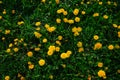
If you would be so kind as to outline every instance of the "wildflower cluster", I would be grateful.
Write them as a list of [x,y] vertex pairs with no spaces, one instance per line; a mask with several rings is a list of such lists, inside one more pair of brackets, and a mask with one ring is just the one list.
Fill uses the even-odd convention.
[[119,67],[120,57],[120,18],[119,19],[120,14],[119,5],[118,1],[106,0],[11,0],[13,1],[7,0],[0,0],[0,80],[72,80],[98,80],[102,79],[111,80],[119,80],[120,76],[120,65]]

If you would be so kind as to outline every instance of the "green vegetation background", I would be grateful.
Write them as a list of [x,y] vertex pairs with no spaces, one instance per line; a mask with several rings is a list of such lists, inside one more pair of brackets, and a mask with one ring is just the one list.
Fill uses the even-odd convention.
[[[104,69],[108,66],[108,70],[106,72],[107,76],[107,80],[117,80],[120,78],[120,74],[116,71],[120,69],[120,49],[115,49],[111,51],[106,48],[110,44],[116,45],[116,44],[120,45],[120,40],[117,36],[118,29],[112,27],[113,22],[114,23],[120,25],[120,9],[119,0],[117,1],[118,5],[117,7],[106,5],[107,0],[102,0],[103,4],[102,6],[98,6],[98,4],[94,3],[90,5],[84,4],[86,5],[80,5],[81,0],[64,0],[60,2],[61,3],[57,5],[54,0],[51,0],[51,4],[49,4],[49,0],[46,0],[46,3],[41,3],[41,1],[39,0],[5,0],[1,1],[3,2],[0,6],[0,15],[3,16],[3,20],[0,20],[0,29],[4,31],[4,30],[9,29],[12,31],[9,35],[5,35],[5,34],[1,32],[0,34],[0,38],[5,37],[5,41],[4,42],[1,38],[0,41],[0,80],[4,80],[5,75],[9,75],[11,79],[12,80],[18,80],[19,78],[17,77],[18,73],[19,73],[27,79],[25,80],[49,80],[49,75],[53,75],[53,80],[87,80],[89,74],[90,75],[92,76],[92,80],[101,80],[103,79],[98,77],[97,73],[99,69]],[[70,40],[67,42],[63,41],[62,43],[61,52],[63,52],[67,50],[71,50],[73,52],[71,57],[68,59],[64,60],[60,59],[59,55],[61,54],[56,54],[51,57],[46,57],[46,53],[48,46],[53,44],[59,34],[63,36],[65,40]],[[76,23],[72,25],[61,23],[59,26],[56,22],[56,18],[64,18],[64,16],[60,15],[57,14],[56,11],[61,8],[63,8],[68,11],[69,14],[65,17],[74,19],[72,12],[75,8],[86,11],[86,15],[82,16],[80,14],[81,21],[80,23]],[[56,31],[51,34],[48,33],[43,30],[42,35],[48,39],[48,44],[44,45],[41,39],[36,39],[34,36],[33,32],[35,31],[34,26],[35,22],[39,21],[42,23],[41,28],[46,24],[46,23],[58,27]],[[27,48],[22,45],[18,46],[20,50],[16,53],[12,53],[15,55],[10,55],[6,53],[6,49],[8,48],[9,43],[12,43],[15,38],[19,38],[17,39],[23,38],[26,43],[28,44]],[[33,47],[40,43],[43,45],[41,52],[36,53],[36,51],[34,57],[30,58],[26,56],[27,51],[32,50],[34,50],[29,47]],[[93,37],[96,33],[100,38],[97,42],[101,42],[103,45],[103,49],[95,51],[92,48],[97,41],[94,42]],[[74,37],[71,31],[71,30],[73,26],[81,26],[83,30],[80,36],[76,37]],[[94,19],[92,16],[94,12],[97,12],[101,14],[99,15],[107,14],[109,17],[108,21],[101,18],[99,20],[98,18]],[[82,41],[84,46],[84,52],[80,53],[77,52],[77,49],[76,44],[78,41]],[[45,66],[41,67],[39,66],[38,61],[41,57],[45,59],[47,61]],[[28,67],[27,62],[30,61],[34,63],[35,67],[33,70],[29,70]],[[20,28],[17,24],[18,21],[24,21],[25,24],[21,27]],[[102,62],[104,63],[104,67],[100,68],[98,68],[97,64],[98,62]],[[6,16],[2,14],[3,9],[6,9],[7,13]],[[10,11],[14,9],[17,12],[13,15]],[[61,64],[67,64],[66,68],[62,68]],[[79,4],[79,6],[76,6],[76,4]]]

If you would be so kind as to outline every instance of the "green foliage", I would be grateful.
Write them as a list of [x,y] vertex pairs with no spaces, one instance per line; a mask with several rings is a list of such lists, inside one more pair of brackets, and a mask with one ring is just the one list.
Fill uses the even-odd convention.
[[[119,4],[120,3],[112,1],[104,0],[101,1],[97,0],[91,0],[87,1],[81,0],[60,0],[57,5],[57,0],[42,0],[2,0],[0,3],[0,80],[9,80],[4,78],[10,78],[10,80],[50,80],[48,79],[59,80],[101,80],[106,77],[106,80],[118,80],[120,77],[120,64],[119,66],[120,58],[120,22],[120,12],[118,8]],[[101,77],[98,74],[99,70],[102,70],[107,74]],[[39,61],[40,59],[44,59],[45,63],[42,67]],[[79,10],[78,15],[73,14],[75,8]],[[75,21],[75,17],[79,17],[81,21],[77,22]],[[79,42],[83,43],[81,47],[77,47],[78,43]],[[63,13],[59,13],[56,11],[63,9]],[[48,51],[53,51],[53,53],[50,57]],[[104,64],[101,68],[98,64],[100,62]],[[62,53],[67,53],[67,58],[65,55],[61,57]],[[54,48],[59,47],[61,50],[54,50],[53,46]],[[67,50],[73,53],[68,56]],[[63,15],[64,11],[67,11],[67,15]],[[59,40],[58,36],[62,36],[62,40]],[[97,16],[92,16],[96,13],[100,14]],[[73,24],[69,21],[72,20],[75,22]],[[31,50],[33,55],[29,54]],[[67,22],[64,21],[65,17],[67,20]],[[47,38],[46,42],[42,41]],[[48,24],[48,28],[44,27]],[[58,18],[61,21],[57,21]],[[74,27],[77,27],[76,31]],[[49,49],[52,45],[52,49]],[[75,31],[74,33],[73,28]],[[65,59],[62,58],[65,57]],[[39,23],[36,22],[41,22]]]

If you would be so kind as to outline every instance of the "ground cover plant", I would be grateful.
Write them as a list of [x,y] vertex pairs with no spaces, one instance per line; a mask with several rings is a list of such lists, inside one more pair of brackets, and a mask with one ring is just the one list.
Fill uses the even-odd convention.
[[0,80],[104,80],[102,79],[111,80],[120,80],[120,12],[119,5],[120,7],[119,1],[111,0],[0,0]]

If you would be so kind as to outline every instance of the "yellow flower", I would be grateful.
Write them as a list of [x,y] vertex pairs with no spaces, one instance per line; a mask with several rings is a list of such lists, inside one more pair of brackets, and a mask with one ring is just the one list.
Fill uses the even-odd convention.
[[45,64],[45,60],[44,59],[40,59],[38,62],[40,66],[44,66]]
[[12,10],[12,14],[15,14],[15,10]]
[[103,2],[99,2],[99,5],[102,5]]
[[74,9],[73,13],[74,15],[78,15],[79,11],[79,9]]
[[93,17],[95,17],[99,16],[99,13],[95,13],[94,12]]
[[47,28],[47,31],[52,32],[56,30],[56,28],[54,26],[52,27]]
[[72,53],[73,52],[69,50],[65,53],[67,54],[67,58],[69,58]]
[[75,27],[73,27],[72,30],[72,32],[77,32],[77,28]]
[[4,2],[0,1],[0,5],[1,4]]
[[75,17],[75,22],[80,22],[80,18],[79,17]]
[[66,53],[67,56],[65,57],[68,58],[70,57],[70,54]]
[[82,11],[81,14],[84,15],[87,13],[84,11]]
[[21,25],[25,23],[22,21],[17,22],[18,25]]
[[58,15],[59,14],[64,12],[64,9],[62,8],[58,10],[57,11]]
[[46,24],[45,23],[45,27],[46,29],[50,27],[50,25]]
[[91,78],[91,75],[88,75],[88,78],[86,79],[91,80],[92,76]]
[[74,35],[75,36],[79,36],[79,32],[75,32]]
[[56,47],[55,50],[57,52],[61,51],[60,50],[60,47]]
[[54,52],[52,51],[54,50],[48,50],[47,54],[48,56],[52,56]]
[[57,10],[58,15],[59,14],[63,12],[61,10]]
[[60,2],[60,0],[55,0],[56,4],[59,4]]
[[14,52],[18,52],[19,49],[17,48],[13,48]]
[[14,45],[11,43],[10,42],[9,47],[12,47]]
[[17,77],[21,77],[22,76],[19,72],[17,76]]
[[46,43],[47,41],[47,39],[45,37],[43,40],[43,43]]
[[120,29],[120,25],[119,24],[118,29]]
[[117,3],[115,2],[112,4],[115,6],[117,6]]
[[68,19],[67,18],[63,18],[63,20],[66,24],[68,21]]
[[23,37],[22,39],[21,37],[20,41],[24,41]]
[[24,21],[19,22],[22,24],[24,24]]
[[10,34],[10,30],[5,30],[5,34]]
[[117,72],[118,73],[120,74],[120,69],[118,69]]
[[67,16],[66,15],[69,13],[67,11],[63,11],[63,15]]
[[49,48],[47,48],[51,51],[55,51],[55,46],[49,46]]
[[50,75],[49,78],[52,79],[53,79],[53,75]]
[[88,4],[90,4],[89,0],[87,3]]
[[108,16],[107,15],[103,15],[104,20],[105,19],[108,19]]
[[10,76],[5,76],[5,80],[10,80]]
[[78,52],[83,52],[84,50],[83,46],[82,48],[81,46],[78,50]]
[[36,51],[40,51],[40,48],[38,47],[33,49]]
[[15,37],[14,42],[18,41],[18,38],[16,38]]
[[105,70],[108,70],[108,67],[105,67]]
[[25,77],[21,76],[20,79],[21,80],[25,80]]
[[73,24],[74,22],[75,21],[71,19],[69,20],[68,21],[69,24]]
[[33,56],[33,52],[29,51],[28,53],[27,51],[27,55],[28,57],[32,57]]
[[60,59],[66,59],[67,58],[67,54],[65,53],[61,53],[60,57],[62,58]]
[[120,35],[118,35],[118,38],[120,38]]
[[64,38],[61,36],[62,35],[58,36],[58,40],[62,40]]
[[21,22],[17,22],[18,25],[21,25]]
[[57,40],[56,43],[56,44],[61,45],[61,42]]
[[19,39],[19,43],[22,43],[21,39],[20,41]]
[[40,1],[44,3],[47,1],[45,0]]
[[11,49],[9,48],[5,51],[8,53],[12,52],[11,51]]
[[106,75],[105,71],[101,70],[98,71],[98,76],[101,77],[105,77]]
[[94,46],[94,50],[99,49],[103,48],[102,47],[102,44],[99,42],[97,42]]
[[2,16],[0,16],[0,21],[2,18]]
[[80,28],[79,26],[77,29],[77,32],[81,32],[82,30],[81,26]]
[[109,1],[107,1],[107,4],[110,5],[112,3]]
[[26,47],[27,45],[27,43],[22,44]]
[[2,37],[3,42],[5,39],[5,37]]
[[32,64],[32,62],[28,61],[28,65]]
[[38,47],[41,47],[41,44],[38,44]]
[[28,68],[31,69],[35,68],[34,67],[34,65],[33,64],[29,64]]
[[108,77],[104,76],[103,79],[106,79]]
[[94,35],[93,39],[94,37],[94,40],[98,40],[99,38],[99,36],[98,35]]
[[82,4],[84,4],[83,0],[81,3]]
[[5,14],[6,14],[6,9],[4,9],[2,13]]
[[77,44],[77,47],[82,47],[82,42],[79,41]]
[[37,27],[41,25],[41,22],[37,22],[36,21],[35,26],[37,26]]
[[61,19],[59,18],[57,18],[56,21],[56,23],[61,23]]
[[42,35],[40,33],[36,32],[34,32],[34,34],[36,38],[40,38]]
[[113,24],[113,27],[116,28],[118,27],[117,24]]
[[14,42],[14,45],[17,45],[18,43],[19,42]]
[[98,65],[98,67],[103,67],[103,63],[101,62],[99,62]]
[[108,48],[109,50],[113,50],[114,48],[114,46],[113,45],[109,45]]
[[60,65],[64,68],[66,68],[66,64],[62,64]]
[[72,53],[72,51],[68,50],[66,53],[71,55]]
[[39,31],[40,29],[40,27],[37,27],[36,30]]
[[118,35],[120,35],[120,31],[118,31]]

